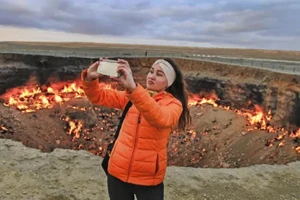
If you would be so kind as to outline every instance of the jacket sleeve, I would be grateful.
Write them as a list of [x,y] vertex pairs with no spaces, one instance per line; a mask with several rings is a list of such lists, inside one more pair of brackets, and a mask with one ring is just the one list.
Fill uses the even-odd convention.
[[128,101],[128,99],[124,91],[119,91],[111,89],[107,89],[100,87],[98,80],[98,79],[86,82],[84,79],[87,74],[87,70],[83,70],[81,74],[81,79],[82,87],[85,93],[85,94],[92,104],[99,105],[111,108],[124,109],[125,106]]
[[137,88],[132,92],[127,91],[127,93],[129,98],[138,110],[148,123],[156,127],[162,127],[164,128],[169,127],[171,128],[177,125],[179,119],[183,109],[182,110],[182,105],[180,101],[173,97],[173,101],[171,99],[169,104],[163,106],[158,104],[141,85],[137,84]]

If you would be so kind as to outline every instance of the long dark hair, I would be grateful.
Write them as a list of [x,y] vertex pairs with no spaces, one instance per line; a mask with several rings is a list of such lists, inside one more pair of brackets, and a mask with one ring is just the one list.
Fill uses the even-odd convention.
[[186,83],[185,83],[183,75],[178,66],[173,60],[169,58],[165,58],[164,60],[171,64],[174,69],[176,74],[176,78],[174,82],[171,86],[166,89],[166,91],[170,93],[182,103],[183,110],[179,119],[178,128],[180,130],[185,130],[186,126],[190,124],[192,119],[190,115],[190,112],[188,106],[188,95],[186,87]]

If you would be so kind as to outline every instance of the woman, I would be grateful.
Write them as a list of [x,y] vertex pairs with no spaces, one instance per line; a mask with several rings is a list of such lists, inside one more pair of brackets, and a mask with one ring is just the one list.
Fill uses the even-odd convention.
[[171,59],[158,59],[152,66],[147,76],[146,85],[146,89],[134,81],[131,69],[126,60],[118,59],[118,67],[117,72],[122,75],[117,79],[127,89],[124,91],[110,90],[98,88],[98,79],[101,75],[97,74],[97,67],[102,60],[99,61],[94,63],[86,70],[82,72],[81,77],[84,91],[91,103],[112,108],[124,109],[129,100],[133,103],[125,118],[117,140],[111,153],[108,169],[108,191],[111,200],[133,200],[135,194],[138,200],[162,200],[164,197],[164,188],[163,181],[165,176],[167,164],[167,148],[168,140],[171,130],[176,127],[182,130],[190,123],[191,119],[187,104],[187,93],[183,76],[178,67]]

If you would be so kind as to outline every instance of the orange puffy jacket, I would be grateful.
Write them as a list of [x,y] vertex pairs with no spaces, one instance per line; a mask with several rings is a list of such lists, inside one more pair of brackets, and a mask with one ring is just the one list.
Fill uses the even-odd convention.
[[129,110],[124,120],[120,131],[119,136],[111,153],[111,157],[109,162],[108,171],[111,175],[125,182],[139,185],[152,186],[163,182],[165,176],[167,164],[167,149],[168,139],[172,128],[177,124],[182,111],[182,105],[180,101],[167,92],[161,92],[151,97],[148,91],[138,84],[136,89],[132,92],[127,91],[120,91],[109,89],[101,89],[97,79],[86,83],[84,80],[88,70],[84,70],[81,75],[82,85],[86,95],[90,101],[94,104],[112,108],[124,109],[128,101],[131,100],[133,104]]

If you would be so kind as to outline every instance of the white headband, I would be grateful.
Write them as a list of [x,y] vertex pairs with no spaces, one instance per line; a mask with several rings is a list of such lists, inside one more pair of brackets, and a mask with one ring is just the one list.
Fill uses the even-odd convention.
[[158,61],[157,59],[153,65],[158,64],[159,64],[159,65],[162,69],[162,70],[164,73],[167,79],[168,85],[168,87],[172,85],[176,78],[176,74],[174,69],[170,63],[162,59],[158,59]]

